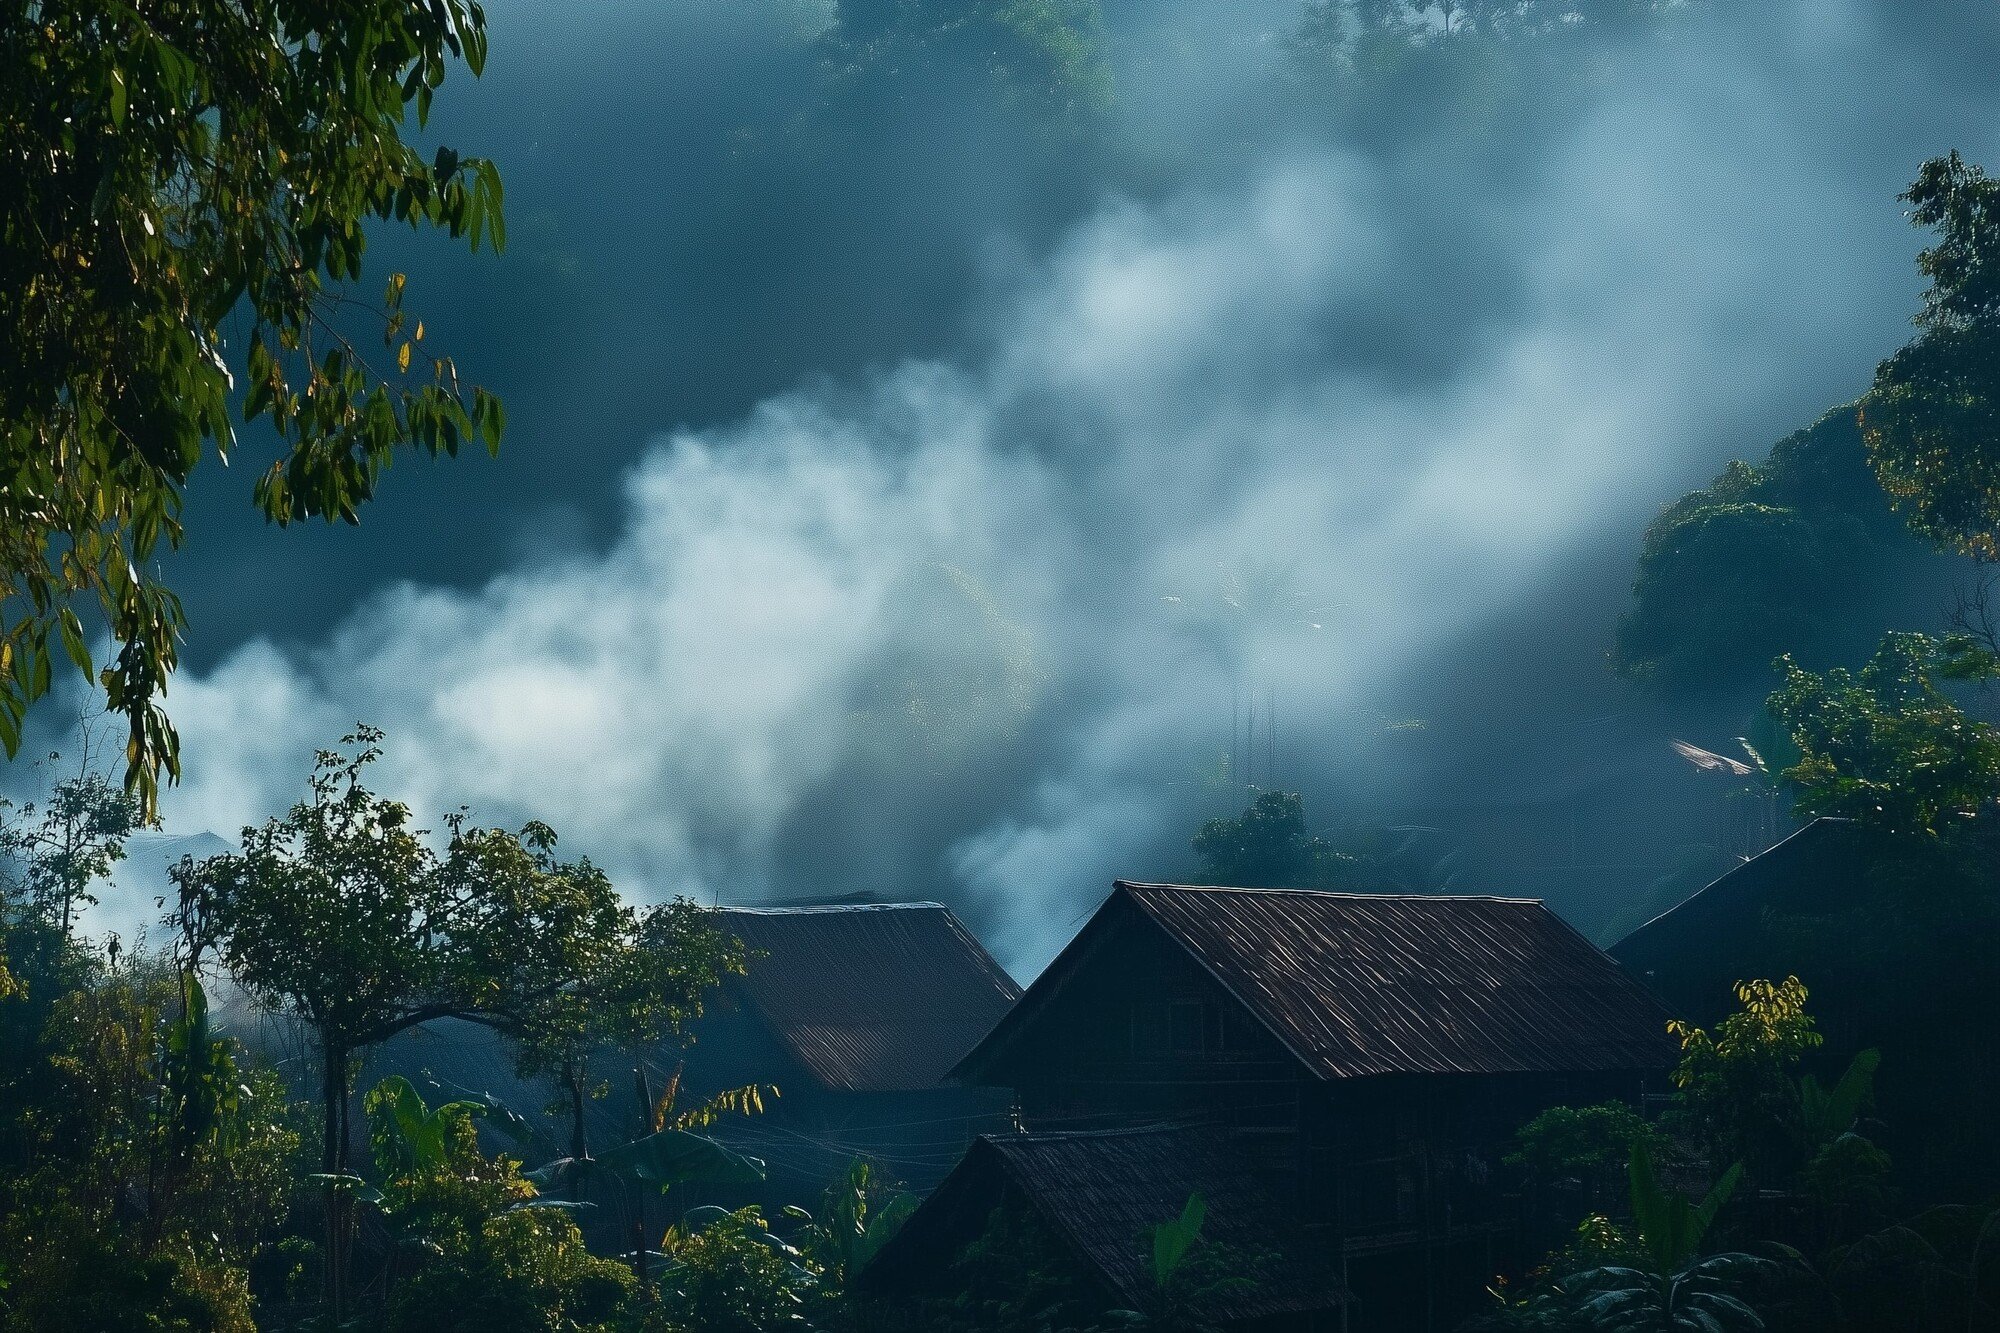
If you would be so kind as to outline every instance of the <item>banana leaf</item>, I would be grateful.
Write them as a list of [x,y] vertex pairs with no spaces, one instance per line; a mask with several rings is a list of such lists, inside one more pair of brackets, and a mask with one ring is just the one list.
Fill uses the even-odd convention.
[[647,1185],[662,1191],[682,1184],[736,1185],[761,1183],[766,1176],[763,1161],[737,1153],[705,1136],[668,1128],[614,1148],[591,1159],[560,1158],[526,1174],[526,1178],[541,1187],[574,1187],[597,1177]]

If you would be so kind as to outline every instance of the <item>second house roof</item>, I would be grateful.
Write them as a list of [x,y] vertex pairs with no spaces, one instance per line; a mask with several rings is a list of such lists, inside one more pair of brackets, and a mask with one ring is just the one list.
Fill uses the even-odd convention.
[[1120,922],[1144,921],[1164,932],[1314,1074],[1329,1079],[1395,1074],[1574,1072],[1667,1068],[1676,1058],[1666,1027],[1670,1015],[1644,986],[1537,900],[1480,897],[1364,894],[1120,882],[1084,930],[1033,985],[1019,1005],[959,1068],[969,1075],[1020,1034]]

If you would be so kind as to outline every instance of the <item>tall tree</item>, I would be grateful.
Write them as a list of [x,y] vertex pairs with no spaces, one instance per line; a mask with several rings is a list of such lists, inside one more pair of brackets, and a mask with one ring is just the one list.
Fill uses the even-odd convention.
[[2000,183],[1955,153],[1925,163],[1902,199],[1911,205],[1912,223],[1935,231],[1935,241],[1919,254],[1918,266],[1930,283],[1917,322],[1919,336],[1879,365],[1872,388],[1862,405],[1862,422],[1870,458],[1885,490],[1914,530],[1940,544],[1986,560],[2000,558]]
[[1240,816],[1213,819],[1203,824],[1191,841],[1203,878],[1209,883],[1248,887],[1336,888],[1350,885],[1361,865],[1358,858],[1331,845],[1307,829],[1303,799],[1297,793],[1262,792]]
[[124,858],[126,840],[143,825],[138,800],[102,775],[87,768],[55,782],[41,802],[24,804],[16,811],[0,799],[0,855],[11,860],[18,899],[66,937],[71,933],[74,912],[97,901],[90,890]]
[[603,872],[586,859],[564,863],[554,855],[555,837],[544,825],[530,825],[519,838],[492,830],[466,834],[456,871],[478,876],[483,920],[471,937],[502,952],[474,960],[473,971],[491,987],[491,1003],[512,1008],[504,1024],[515,1037],[519,1072],[554,1082],[564,1099],[570,1127],[569,1156],[588,1158],[585,1103],[605,1090],[592,1071],[592,1060],[609,1050],[630,1049],[666,1041],[701,1012],[703,995],[729,972],[742,970],[742,946],[715,929],[712,914],[684,899],[639,910],[626,904]]
[[610,887],[593,874],[563,874],[548,856],[554,836],[537,824],[518,834],[471,827],[461,815],[450,818],[445,846],[437,851],[404,805],[366,787],[367,768],[379,757],[380,732],[364,727],[317,758],[307,796],[283,816],[243,831],[241,850],[179,868],[180,921],[193,963],[212,950],[250,997],[301,1022],[311,1033],[319,1064],[323,1125],[321,1162],[326,1188],[328,1297],[337,1314],[343,1307],[351,1074],[364,1051],[424,1021],[454,1016],[512,1032],[571,987],[586,995],[602,982],[597,972],[619,947],[602,937],[617,921],[602,905]]
[[[281,525],[312,516],[353,523],[390,457],[408,446],[443,455],[475,442],[496,448],[504,422],[497,400],[462,383],[451,361],[422,351],[423,325],[404,314],[402,274],[390,276],[378,307],[354,298],[371,220],[441,228],[477,247],[503,244],[500,180],[492,164],[405,141],[412,119],[421,128],[452,60],[480,72],[488,43],[477,0],[361,0],[336,6],[295,0],[36,0],[0,7],[0,746],[16,751],[27,706],[50,687],[56,648],[88,676],[93,668],[80,606],[106,624],[116,649],[98,679],[128,726],[128,781],[150,813],[160,771],[178,775],[177,741],[158,700],[176,663],[184,612],[155,563],[161,547],[180,544],[183,487],[208,451],[228,459],[235,419],[269,422],[281,452],[255,486],[258,506]],[[379,359],[365,354],[353,339],[362,319],[384,339]]]
[[1948,565],[1907,532],[1871,473],[1854,406],[1848,404],[1778,442],[1760,465],[1732,461],[1708,487],[1689,493],[1664,510],[1646,529],[1633,588],[1633,606],[1619,621],[1613,656],[1615,670],[1654,692],[1671,697],[1725,697],[1768,687],[1772,659],[1789,651],[1814,664],[1861,657],[1884,624],[1887,608],[1914,567],[1941,577]]

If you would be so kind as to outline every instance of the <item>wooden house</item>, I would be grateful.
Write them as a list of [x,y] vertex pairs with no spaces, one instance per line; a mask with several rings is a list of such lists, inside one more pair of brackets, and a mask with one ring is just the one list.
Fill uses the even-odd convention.
[[[1239,1329],[1336,1326],[1344,1298],[1338,1265],[1317,1239],[1292,1224],[1292,1212],[1242,1161],[1231,1143],[1202,1127],[1159,1126],[1128,1130],[1010,1134],[982,1137],[866,1269],[859,1288],[863,1296],[962,1298],[955,1260],[986,1233],[998,1209],[1030,1217],[1073,1256],[1086,1288],[1085,1300],[1096,1309],[1154,1310],[1160,1298],[1150,1237],[1153,1227],[1179,1218],[1192,1196],[1203,1200],[1202,1239],[1227,1248],[1230,1279],[1254,1275],[1254,1281],[1210,1282],[1211,1291],[1196,1298],[1204,1321]],[[1023,1282],[1025,1274],[1007,1274],[1008,1285]]]
[[1516,1128],[1548,1105],[1631,1100],[1662,1087],[1676,1056],[1665,1008],[1645,987],[1536,900],[1360,894],[1122,883],[991,1033],[956,1068],[968,1083],[1014,1088],[1019,1121],[1033,1133],[1171,1123],[1213,1126],[1301,1223],[1321,1231],[1344,1262],[1360,1305],[1394,1287],[1396,1308],[1419,1311],[1413,1326],[1445,1326],[1443,1310],[1510,1259],[1520,1213],[1502,1186],[1501,1158]]
[[686,1051],[680,1104],[686,1106],[718,1091],[753,1083],[778,1087],[761,1116],[723,1118],[706,1131],[735,1148],[764,1159],[770,1173],[767,1201],[810,1203],[857,1158],[868,1160],[886,1178],[918,1190],[931,1189],[954,1165],[977,1134],[1008,1127],[1008,1093],[946,1082],[948,1072],[1015,1002],[1021,991],[949,909],[934,903],[846,903],[821,906],[719,909],[718,926],[742,941],[751,955],[745,975],[728,979],[694,1027]]
[[[768,909],[718,908],[715,923],[749,949],[747,972],[725,980],[682,1046],[641,1052],[604,1052],[592,1063],[608,1094],[585,1102],[587,1141],[595,1152],[645,1133],[647,1117],[634,1074],[656,1095],[680,1072],[677,1105],[684,1109],[721,1090],[753,1084],[778,1089],[759,1116],[724,1116],[703,1132],[766,1162],[769,1176],[758,1202],[816,1204],[820,1193],[857,1158],[869,1160],[885,1179],[922,1190],[937,1184],[978,1133],[1008,1128],[1009,1093],[945,1082],[947,1072],[1009,1008],[1020,990],[949,910],[933,903],[849,904]],[[372,1053],[358,1086],[365,1088],[390,1072],[408,1076],[428,1099],[491,1097],[523,1118],[539,1146],[526,1149],[489,1126],[489,1146],[539,1160],[566,1152],[570,1132],[554,1085],[517,1077],[511,1043],[482,1025],[446,1018],[409,1030]]]
[[[1853,912],[1869,899],[1872,881],[1891,871],[1882,861],[1889,848],[1848,820],[1824,818],[1813,821],[1762,853],[1744,861],[1610,945],[1609,952],[1689,1020],[1709,1025],[1734,1009],[1733,987],[1738,980],[1820,972],[1785,918],[1833,917]],[[1839,996],[1841,978],[1809,976],[1820,1009]],[[1859,1016],[1839,1011],[1821,1014],[1821,1023],[1843,1024]]]
[[1940,840],[1896,838],[1845,820],[1821,818],[1733,869],[1612,945],[1611,953],[1679,1013],[1707,1027],[1736,1008],[1733,986],[1742,980],[1800,977],[1808,989],[1808,1009],[1825,1044],[1807,1060],[1818,1076],[1831,1082],[1859,1050],[1877,1048],[1882,1057],[1870,1135],[1891,1154],[1902,1182],[1917,1199],[1955,1200],[2000,1190],[2000,1157],[1991,1150],[1991,1126],[2000,1112],[2000,973],[1993,963],[1994,940],[2000,935],[2000,832],[1982,826],[1957,853]]

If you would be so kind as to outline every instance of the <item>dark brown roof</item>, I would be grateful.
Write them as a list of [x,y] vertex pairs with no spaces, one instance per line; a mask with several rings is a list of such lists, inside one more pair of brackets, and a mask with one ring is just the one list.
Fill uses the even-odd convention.
[[[1745,979],[1803,974],[1813,987],[1814,1009],[1823,1024],[1835,1016],[1827,1005],[1870,1013],[1880,1008],[1876,993],[1885,981],[1862,961],[1869,951],[1858,950],[1851,971],[1809,945],[1811,935],[1786,927],[1787,918],[1838,919],[1853,912],[1870,913],[1879,896],[1930,878],[1922,858],[1925,847],[1844,819],[1818,818],[1610,945],[1610,953],[1692,1021],[1710,1025],[1732,1010],[1734,984]],[[1972,862],[1987,878],[1988,891],[2000,890],[2000,845],[1988,845]],[[1979,836],[2000,839],[2000,829]]]
[[1090,951],[1083,938],[1118,911],[1130,909],[1157,925],[1319,1077],[1331,1079],[1387,1074],[1562,1072],[1667,1068],[1676,1060],[1666,1029],[1670,1014],[1644,986],[1537,900],[1474,897],[1362,894],[1120,883],[1096,917],[1038,981],[1012,1015],[964,1064],[968,1072],[1030,1022],[1043,995],[1059,988]]
[[731,987],[814,1079],[832,1090],[901,1091],[936,1087],[955,1063],[1004,1015],[1021,991],[950,911],[938,904],[916,903],[764,909],[720,908],[718,925],[741,940],[756,955]]
[[1149,1234],[1153,1226],[1179,1217],[1191,1194],[1200,1194],[1207,1208],[1201,1239],[1227,1245],[1258,1261],[1257,1281],[1245,1291],[1225,1293],[1207,1313],[1225,1323],[1297,1311],[1334,1309],[1342,1302],[1337,1263],[1307,1240],[1300,1221],[1264,1186],[1228,1136],[1211,1129],[1159,1127],[1114,1131],[983,1136],[870,1266],[865,1285],[880,1292],[942,1271],[952,1253],[979,1234],[1008,1184],[1126,1305],[1144,1309],[1154,1293]]
[[1870,871],[1871,847],[1864,831],[1846,820],[1821,818],[1811,822],[1610,945],[1609,952],[1636,974],[1647,978],[1700,1021],[1708,1021],[1716,1010],[1726,1009],[1733,983],[1750,975],[1782,975],[1796,960],[1781,961],[1790,951],[1775,945],[1763,918],[1769,910],[1825,911],[1851,896]]

